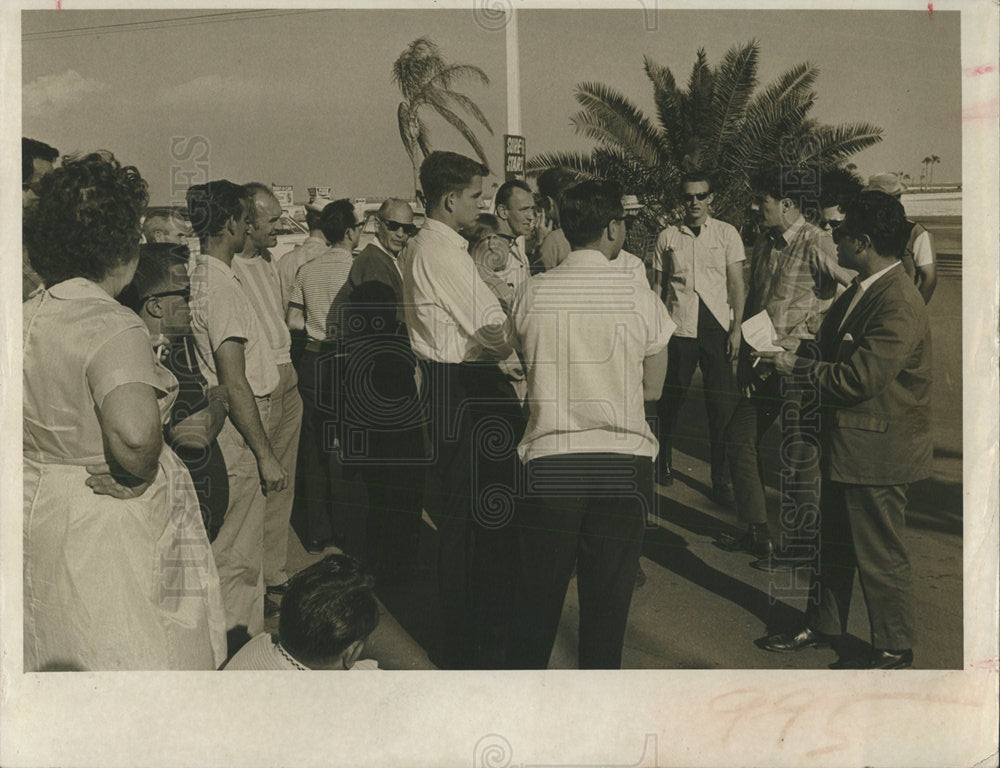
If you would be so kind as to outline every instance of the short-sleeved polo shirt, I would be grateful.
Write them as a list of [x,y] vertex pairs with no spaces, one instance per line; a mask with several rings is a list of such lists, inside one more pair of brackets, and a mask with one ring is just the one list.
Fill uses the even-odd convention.
[[729,265],[746,261],[745,251],[738,231],[728,223],[708,217],[697,235],[686,225],[668,227],[661,232],[654,251],[653,269],[669,274],[666,303],[672,319],[677,323],[677,337],[697,338],[699,298],[725,330],[730,327],[731,311],[728,298],[727,269]]
[[269,345],[259,326],[253,305],[239,279],[231,268],[218,259],[207,255],[199,255],[191,279],[191,323],[198,367],[210,387],[219,383],[214,354],[226,340],[232,339],[244,344],[245,370],[246,379],[254,395],[260,398],[269,395],[279,383],[279,372]]

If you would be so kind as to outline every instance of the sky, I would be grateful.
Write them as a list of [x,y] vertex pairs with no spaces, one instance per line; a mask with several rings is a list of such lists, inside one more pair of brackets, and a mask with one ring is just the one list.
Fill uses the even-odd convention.
[[[151,204],[179,203],[188,184],[213,178],[295,185],[295,199],[304,200],[309,186],[330,186],[334,197],[412,196],[412,170],[398,133],[396,112],[400,97],[391,79],[391,64],[415,37],[430,36],[450,62],[479,65],[491,80],[487,87],[471,80],[455,86],[482,107],[494,134],[470,120],[495,171],[502,170],[502,136],[507,131],[506,34],[478,0],[466,10],[404,10],[174,11],[27,11],[22,14],[23,134],[50,143],[63,152],[109,149],[123,162],[136,165],[150,184]],[[959,13],[938,11],[659,10],[656,1],[603,10],[520,10],[518,22],[522,125],[528,156],[552,150],[590,150],[594,142],[576,135],[569,119],[580,109],[573,95],[578,83],[596,81],[617,88],[653,118],[652,88],[642,68],[644,54],[672,70],[679,83],[686,83],[699,46],[716,65],[729,47],[754,39],[760,41],[759,81],[762,86],[790,67],[807,60],[820,67],[812,116],[826,123],[869,121],[884,128],[884,141],[852,158],[863,174],[902,170],[917,181],[923,156],[938,154],[934,182],[961,181],[961,71]],[[426,115],[434,148],[473,153],[458,133],[433,113]]]

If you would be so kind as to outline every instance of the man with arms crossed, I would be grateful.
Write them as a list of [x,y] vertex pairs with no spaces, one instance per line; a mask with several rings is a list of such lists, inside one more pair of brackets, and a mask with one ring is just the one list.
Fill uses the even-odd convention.
[[250,204],[246,188],[223,179],[189,187],[187,199],[192,227],[200,242],[200,252],[191,279],[191,322],[198,368],[210,387],[221,384],[227,386],[231,402],[230,416],[217,438],[226,463],[231,496],[224,521],[213,547],[223,592],[227,626],[232,643],[238,643],[238,626],[253,635],[262,632],[264,616],[263,551],[265,493],[284,490],[289,479],[268,439],[265,427],[270,411],[269,395],[279,383],[279,373],[246,291],[231,267],[234,255],[245,247]]
[[872,649],[868,659],[842,658],[830,667],[896,669],[912,666],[914,637],[911,568],[904,541],[907,486],[930,475],[932,452],[930,432],[931,332],[923,298],[898,260],[909,233],[902,205],[884,192],[865,192],[845,205],[846,217],[835,233],[841,266],[858,271],[858,280],[834,303],[819,330],[814,349],[761,354],[782,374],[805,377],[818,391],[822,407],[822,486],[820,563],[814,574],[804,628],[796,633],[781,633],[764,639],[760,645],[770,651],[794,651],[827,644],[846,631],[854,574],[858,572],[869,615]]
[[590,180],[565,190],[558,203],[565,234],[573,250],[560,265],[532,278],[514,304],[514,326],[526,362],[530,420],[517,452],[526,465],[527,493],[515,512],[521,564],[512,646],[512,667],[545,669],[552,650],[571,573],[576,565],[580,607],[579,668],[620,668],[624,636],[647,514],[653,512],[653,466],[658,444],[645,420],[644,401],[659,398],[667,365],[667,345],[675,325],[653,291],[611,263],[621,250],[626,231],[620,188],[612,182]]

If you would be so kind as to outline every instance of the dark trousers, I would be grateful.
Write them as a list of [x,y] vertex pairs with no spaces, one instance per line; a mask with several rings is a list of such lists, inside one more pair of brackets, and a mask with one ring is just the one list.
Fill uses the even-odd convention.
[[751,397],[741,397],[730,420],[725,434],[732,484],[739,518],[746,523],[767,523],[767,515],[760,444],[764,435],[777,418],[781,417],[781,443],[774,460],[780,467],[781,510],[779,520],[784,539],[779,544],[787,546],[802,545],[804,560],[809,557],[805,549],[812,547],[818,527],[820,493],[819,446],[820,415],[816,390],[800,383],[795,379],[773,373],[760,384]]
[[697,338],[672,337],[668,345],[668,367],[663,389],[657,406],[658,426],[658,439],[660,444],[659,461],[661,466],[671,466],[672,438],[678,415],[687,395],[695,369],[701,366],[703,381],[702,387],[708,420],[712,482],[724,481],[726,473],[726,456],[724,431],[734,405],[735,395],[732,380],[732,366],[726,354],[727,333],[700,299]]
[[303,413],[297,462],[293,526],[305,544],[311,542],[330,542],[336,537],[342,535],[342,526],[336,522],[336,492],[340,471],[335,447],[339,426],[339,360],[333,347],[311,341],[301,354],[298,371],[298,385],[303,405]]
[[447,668],[493,668],[506,666],[506,644],[516,571],[516,541],[511,524],[519,464],[515,450],[526,424],[516,395],[495,364],[447,364],[430,362],[422,368],[428,393],[435,470],[440,475],[441,505],[431,515],[439,534],[439,587],[443,615],[442,638],[437,661]]
[[548,665],[574,563],[576,567],[580,613],[578,662],[581,669],[620,669],[624,637],[642,542],[645,518],[653,507],[652,459],[621,454],[566,454],[536,459],[527,464],[530,496],[518,505],[516,517],[520,560],[520,573],[512,635],[512,667],[543,670]]
[[812,580],[807,625],[824,634],[838,635],[846,631],[855,573],[857,569],[868,612],[873,648],[899,650],[913,648],[914,626],[911,567],[904,542],[907,485],[877,486],[852,485],[825,480],[823,489],[819,570]]

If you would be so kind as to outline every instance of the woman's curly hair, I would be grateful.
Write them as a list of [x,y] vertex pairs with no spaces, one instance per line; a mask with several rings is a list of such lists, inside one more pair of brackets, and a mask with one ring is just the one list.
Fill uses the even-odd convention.
[[109,151],[100,151],[82,156],[66,156],[62,165],[43,177],[39,185],[37,202],[25,212],[23,231],[30,264],[49,286],[74,277],[83,277],[96,282],[102,280],[111,269],[137,258],[142,216],[148,201],[148,186],[134,166],[122,166]]

